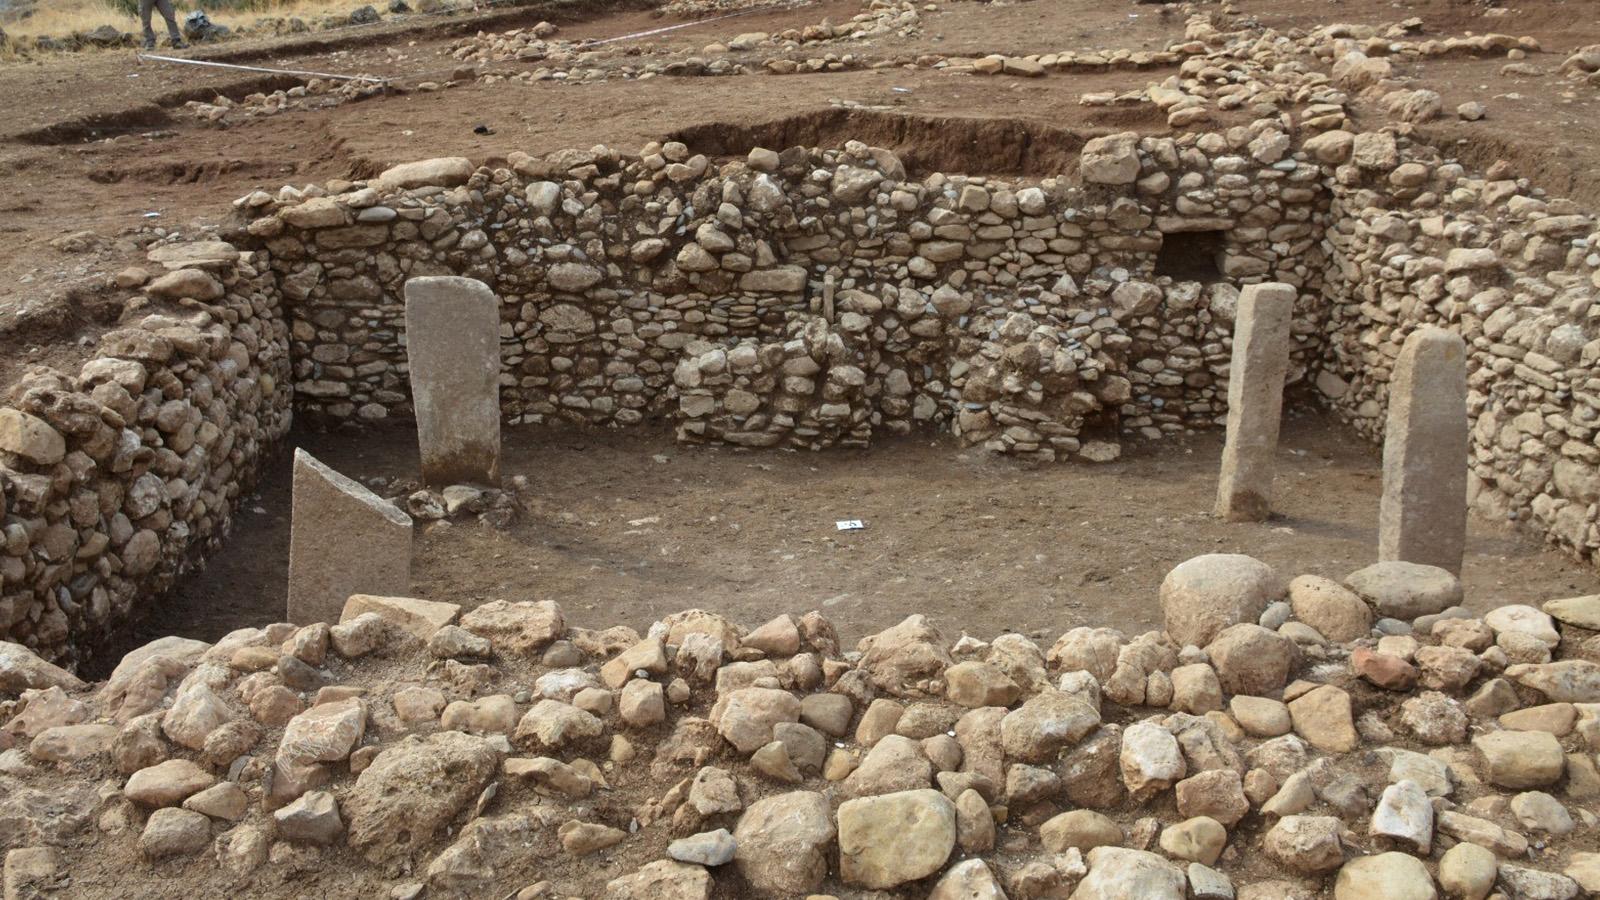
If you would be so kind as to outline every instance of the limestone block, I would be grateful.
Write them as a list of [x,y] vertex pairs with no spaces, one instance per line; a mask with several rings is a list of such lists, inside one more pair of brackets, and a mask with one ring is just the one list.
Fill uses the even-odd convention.
[[1273,470],[1281,416],[1283,386],[1288,370],[1292,320],[1296,294],[1292,286],[1279,283],[1249,285],[1241,290],[1237,309],[1228,388],[1228,421],[1215,514],[1228,521],[1263,521],[1270,513]]
[[1379,558],[1431,565],[1459,574],[1464,553],[1469,435],[1466,408],[1465,344],[1459,335],[1430,325],[1411,334],[1405,341],[1391,381],[1384,449],[1383,486],[1379,522]]
[[499,483],[500,439],[498,380],[500,366],[498,298],[482,282],[452,275],[411,278],[405,285],[405,315],[408,365],[419,440],[422,475],[429,484],[476,483]]
[[297,448],[294,459],[290,553],[287,599],[287,620],[298,623],[336,622],[351,594],[405,595],[410,589],[412,521],[405,513],[358,483],[329,468],[304,451]]

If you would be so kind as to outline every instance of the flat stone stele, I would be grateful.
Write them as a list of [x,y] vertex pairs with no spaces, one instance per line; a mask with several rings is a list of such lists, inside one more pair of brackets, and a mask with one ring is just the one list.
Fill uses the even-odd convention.
[[286,620],[297,623],[337,622],[351,594],[403,595],[410,592],[412,520],[402,511],[358,483],[328,467],[303,450],[295,450],[292,490],[292,510]]
[[1283,388],[1288,370],[1292,319],[1297,291],[1290,285],[1279,282],[1244,286],[1238,300],[1229,379],[1227,428],[1215,513],[1226,521],[1263,521],[1270,515],[1274,462],[1281,417]]
[[410,278],[404,286],[407,355],[424,480],[431,484],[498,484],[501,446],[498,380],[500,365],[499,330],[499,301],[487,285],[477,280],[452,276]]
[[1402,561],[1435,566],[1459,575],[1464,553],[1467,510],[1467,471],[1469,455],[1469,426],[1466,408],[1466,347],[1459,334],[1430,325],[1413,332],[1405,341],[1391,378],[1383,455],[1383,486],[1379,518],[1379,560]]

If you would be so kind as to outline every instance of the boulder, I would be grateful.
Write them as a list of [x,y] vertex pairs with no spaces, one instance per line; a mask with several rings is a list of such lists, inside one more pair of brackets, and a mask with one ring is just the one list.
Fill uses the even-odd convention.
[[1394,783],[1385,788],[1373,813],[1369,827],[1369,835],[1398,841],[1422,855],[1427,855],[1431,850],[1433,831],[1433,808],[1428,794],[1415,782],[1408,779]]
[[335,842],[344,830],[337,803],[333,795],[326,791],[311,791],[273,813],[277,834],[285,840],[325,847]]
[[1087,183],[1113,185],[1131,184],[1137,180],[1141,169],[1141,164],[1138,153],[1139,135],[1134,131],[1093,138],[1084,145],[1080,158],[1080,171],[1083,181]]
[[828,871],[828,849],[836,834],[831,808],[826,798],[816,792],[798,791],[766,798],[750,806],[739,819],[733,835],[736,846],[734,861],[739,872],[754,891],[778,894],[808,894],[819,888]]
[[936,696],[942,692],[940,682],[945,671],[953,662],[939,632],[921,614],[914,614],[892,627],[862,640],[857,648],[863,653],[859,665],[877,688],[895,696],[906,697]]
[[956,839],[956,805],[937,790],[921,789],[847,801],[840,806],[838,813],[838,834],[840,853],[840,876],[845,883],[875,889],[885,889],[929,876],[942,868],[954,848]]
[[455,621],[462,608],[457,604],[405,597],[394,597],[363,594],[352,594],[346,601],[339,618],[339,624],[347,624],[367,613],[373,613],[396,629],[426,642],[440,628]]
[[1168,573],[1159,590],[1166,632],[1177,645],[1208,645],[1224,628],[1244,622],[1256,622],[1269,604],[1283,593],[1278,577],[1269,566],[1248,556],[1233,554],[1207,554],[1181,563]]
[[1568,659],[1549,663],[1511,665],[1505,671],[1505,676],[1519,685],[1539,692],[1552,702],[1592,703],[1600,702],[1600,664],[1584,659]]
[[1062,813],[1045,822],[1040,829],[1040,838],[1044,847],[1054,853],[1062,853],[1073,847],[1085,853],[1099,846],[1118,846],[1124,841],[1124,835],[1121,826],[1107,816],[1092,810],[1078,809]]
[[708,900],[712,896],[713,880],[703,867],[669,860],[657,860],[647,864],[635,872],[609,881],[605,887],[604,900]]
[[732,861],[736,853],[737,845],[731,833],[727,829],[723,828],[674,840],[668,846],[668,855],[677,861],[705,866],[719,866]]
[[1265,695],[1281,689],[1288,681],[1299,655],[1295,643],[1281,635],[1253,623],[1241,623],[1224,628],[1205,649],[1224,689],[1229,694]]
[[1464,900],[1484,900],[1492,889],[1498,872],[1498,861],[1493,852],[1481,846],[1468,842],[1461,842],[1450,848],[1440,859],[1438,870],[1438,880],[1448,897]]
[[600,736],[604,729],[602,721],[587,711],[559,701],[545,699],[538,702],[519,720],[513,736],[517,741],[528,743],[542,749],[554,750]]
[[1001,670],[985,662],[967,661],[950,666],[945,673],[947,699],[964,707],[975,708],[990,706],[1010,706],[1021,693],[1021,687]]
[[1552,600],[1542,604],[1543,611],[1562,623],[1587,630],[1600,631],[1600,594]]
[[566,629],[563,612],[555,601],[524,601],[512,602],[495,599],[461,615],[460,625],[468,631],[490,640],[498,652],[526,654],[538,651],[561,637]]
[[1167,729],[1147,721],[1134,724],[1124,730],[1119,758],[1121,774],[1125,785],[1136,800],[1147,799],[1171,786],[1185,776],[1186,764],[1176,738]]
[[1345,585],[1372,604],[1379,616],[1407,621],[1426,615],[1434,615],[1460,603],[1463,595],[1460,581],[1450,571],[1437,567],[1401,561],[1387,561],[1377,563],[1351,573],[1344,579]]
[[1426,866],[1417,858],[1406,853],[1388,852],[1354,859],[1341,867],[1334,886],[1334,900],[1436,900],[1438,895]]
[[1289,710],[1295,732],[1316,748],[1332,753],[1350,752],[1360,746],[1360,737],[1355,728],[1350,697],[1345,691],[1331,685],[1322,685],[1289,703]]
[[929,894],[926,900],[1007,900],[1007,896],[984,861],[980,859],[968,859],[951,867],[937,883]]
[[1523,789],[1547,786],[1559,780],[1564,772],[1566,760],[1560,742],[1548,732],[1529,732],[1499,731],[1480,735],[1473,740],[1473,745],[1483,757],[1486,765],[1484,776],[1489,783],[1506,788]]
[[1053,759],[1063,750],[1071,747],[1100,726],[1099,712],[1080,694],[1046,689],[1035,695],[1018,708],[1006,714],[1001,722],[1002,745],[1007,756],[1023,762],[1041,762]]
[[1267,832],[1262,845],[1268,856],[1293,871],[1304,874],[1327,872],[1340,867],[1344,860],[1341,839],[1343,824],[1337,817],[1290,815],[1282,818]]
[[423,187],[452,187],[465,184],[475,169],[465,157],[447,157],[404,163],[387,169],[371,182],[371,186],[380,193]]
[[188,797],[213,785],[217,781],[216,777],[189,760],[181,759],[172,759],[137,771],[129,779],[124,789],[124,795],[129,799],[149,807],[166,807],[179,805]]
[[731,692],[720,703],[713,720],[722,736],[741,753],[751,753],[771,742],[774,725],[781,722],[799,722],[800,701],[789,692],[772,688],[750,687]]
[[842,795],[848,797],[861,797],[899,792],[929,787],[933,774],[933,767],[917,742],[899,735],[888,735],[871,748],[861,763],[841,784]]
[[76,690],[84,686],[83,682],[69,672],[43,660],[25,646],[7,641],[0,641],[0,694],[19,694],[24,690],[56,687],[65,690]]
[[198,853],[211,845],[210,819],[200,813],[173,807],[155,810],[147,820],[138,842],[140,850],[145,856],[154,859]]
[[1289,601],[1296,619],[1314,628],[1330,641],[1341,643],[1349,642],[1365,636],[1371,631],[1372,611],[1361,597],[1333,580],[1314,575],[1301,575],[1290,582],[1288,588]]
[[1103,846],[1091,850],[1086,856],[1088,872],[1070,897],[1075,900],[1185,900],[1187,893],[1187,879],[1181,869],[1155,854],[1138,850]]

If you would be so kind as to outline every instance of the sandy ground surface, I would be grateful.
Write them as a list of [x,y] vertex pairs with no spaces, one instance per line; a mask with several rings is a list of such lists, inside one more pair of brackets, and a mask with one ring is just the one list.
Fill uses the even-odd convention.
[[[906,439],[863,452],[791,453],[676,446],[669,435],[599,435],[519,429],[506,433],[504,476],[527,475],[526,514],[503,531],[470,519],[417,528],[413,593],[470,607],[495,599],[560,601],[572,625],[598,628],[623,623],[642,630],[662,615],[692,607],[712,608],[751,628],[780,613],[823,609],[848,643],[915,613],[927,614],[954,639],[963,628],[982,639],[1017,630],[1047,643],[1077,624],[1112,625],[1131,634],[1160,627],[1159,583],[1174,564],[1206,552],[1249,552],[1288,576],[1311,573],[1337,578],[1375,561],[1381,459],[1353,433],[1308,414],[1289,419],[1282,439],[1273,520],[1259,524],[1228,524],[1211,516],[1221,449],[1220,432],[1140,448],[1113,464],[1031,467],[962,450],[946,439]],[[234,628],[283,619],[290,516],[286,453],[260,496],[246,505],[234,537],[204,572],[184,583],[139,630],[138,642],[173,632],[212,641]],[[1476,610],[1600,591],[1597,574],[1500,524],[1473,518],[1463,578],[1468,605]],[[301,435],[297,443],[351,477],[391,484],[415,477],[417,452],[408,432],[390,431],[367,437]],[[840,519],[863,519],[863,531],[837,532]]]

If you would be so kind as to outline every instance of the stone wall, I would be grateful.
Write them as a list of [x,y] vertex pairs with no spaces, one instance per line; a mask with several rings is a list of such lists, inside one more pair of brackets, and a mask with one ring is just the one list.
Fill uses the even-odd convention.
[[1600,546],[1596,501],[1600,496],[1600,451],[1595,444],[1600,417],[1600,381],[1593,368],[1600,355],[1594,300],[1600,285],[1600,238],[1594,218],[1566,200],[1552,199],[1502,170],[1474,176],[1421,143],[1376,134],[1357,137],[1351,163],[1339,167],[1332,182],[1334,227],[1325,234],[1331,262],[1324,284],[1330,335],[1317,383],[1339,414],[1372,439],[1381,440],[1389,374],[1406,336],[1421,324],[1437,324],[1461,333],[1469,348],[1469,415],[1473,424],[1469,495],[1473,507],[1491,519],[1524,523],[1564,549],[1588,560]]
[[[487,281],[503,298],[502,405],[508,422],[630,426],[650,419],[675,421],[684,440],[819,448],[922,427],[940,428],[992,450],[1041,458],[1110,458],[1123,435],[1145,438],[1222,422],[1236,287],[1276,279],[1299,287],[1291,381],[1313,381],[1337,413],[1379,442],[1390,368],[1407,334],[1424,322],[1459,330],[1472,348],[1473,504],[1491,517],[1522,521],[1583,558],[1600,546],[1600,478],[1588,368],[1600,355],[1587,330],[1597,270],[1593,218],[1500,171],[1477,177],[1398,129],[1357,134],[1334,130],[1293,141],[1276,118],[1176,139],[1116,135],[1089,142],[1078,172],[1034,182],[942,174],[911,176],[891,152],[875,148],[761,150],[719,168],[680,145],[648,146],[637,156],[601,147],[475,171],[464,159],[406,165],[375,181],[247,197],[248,229],[271,255],[292,319],[299,407],[325,423],[409,416],[399,287],[413,274],[464,274]],[[1196,259],[1169,260],[1163,246],[1199,231],[1216,240],[1216,273],[1189,281]]]
[[[508,168],[474,170],[465,160],[438,160],[401,167],[370,183],[255,194],[243,201],[248,231],[270,255],[291,316],[298,408],[325,423],[409,416],[400,286],[416,275],[459,274],[484,280],[502,297],[502,405],[507,422],[626,426],[661,417],[676,420],[682,437],[754,446],[866,444],[874,434],[934,425],[995,450],[1052,459],[1082,453],[1084,433],[1114,440],[1124,428],[1150,436],[1221,421],[1235,283],[1279,279],[1308,289],[1297,329],[1297,378],[1318,354],[1324,169],[1299,157],[1274,119],[1222,133],[1141,140],[1129,135],[1097,141],[1089,176],[1028,182],[938,174],[912,178],[892,153],[853,142],[841,150],[760,151],[718,168],[681,145],[649,146],[638,156],[603,148],[512,160]],[[1166,234],[1216,232],[1215,284],[1156,275]],[[1098,440],[1087,455],[1101,459],[1116,446]]]
[[18,379],[0,418],[0,639],[21,643],[62,664],[78,666],[128,621],[135,605],[157,595],[226,536],[235,507],[255,479],[264,449],[287,432],[290,421],[288,345],[277,289],[271,274],[223,243],[166,245],[151,255],[173,269],[146,287],[149,301],[172,304],[167,311],[153,311],[104,336],[95,356],[75,376],[41,367]]

